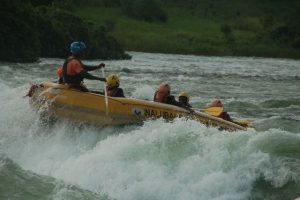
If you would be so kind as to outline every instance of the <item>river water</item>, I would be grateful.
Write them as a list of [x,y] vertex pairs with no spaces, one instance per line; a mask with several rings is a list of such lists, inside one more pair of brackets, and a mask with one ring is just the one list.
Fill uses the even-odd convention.
[[[64,62],[60,59],[40,59],[39,63],[20,64],[16,63],[0,63],[0,199],[107,199],[130,200],[136,199],[155,200],[217,200],[270,199],[275,200],[300,198],[300,60],[262,58],[190,56],[129,52],[132,56],[132,60],[122,61],[106,61],[105,73],[118,73],[125,95],[145,99],[152,99],[155,89],[162,81],[170,83],[174,96],[183,91],[189,92],[193,107],[204,108],[215,98],[221,99],[230,116],[251,120],[257,131],[252,131],[229,133],[225,131],[221,132],[214,128],[208,128],[197,122],[176,119],[173,123],[166,123],[162,120],[148,121],[141,126],[112,127],[103,129],[84,126],[77,127],[65,121],[58,122],[52,126],[42,126],[36,113],[29,107],[28,98],[23,98],[31,84],[56,80],[56,68]],[[86,81],[86,85],[93,90],[102,90],[104,83],[95,81]],[[99,64],[101,60],[85,61],[86,64]],[[93,75],[101,75],[101,71],[94,71]]]

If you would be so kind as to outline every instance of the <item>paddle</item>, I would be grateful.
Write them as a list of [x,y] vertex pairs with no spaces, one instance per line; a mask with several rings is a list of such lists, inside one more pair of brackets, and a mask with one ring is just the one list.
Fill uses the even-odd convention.
[[245,127],[249,127],[253,128],[253,124],[248,120],[244,119],[239,119],[235,118],[234,117],[233,122],[241,126]]
[[[106,115],[108,115],[108,100],[106,86],[106,82],[104,82],[104,89],[105,97],[106,111]],[[102,74],[103,78],[105,78],[104,67],[100,68],[102,69]]]
[[210,108],[202,109],[201,111],[213,116],[217,116],[216,117],[221,115],[222,113],[223,111],[224,113],[224,108],[222,107],[208,107]]

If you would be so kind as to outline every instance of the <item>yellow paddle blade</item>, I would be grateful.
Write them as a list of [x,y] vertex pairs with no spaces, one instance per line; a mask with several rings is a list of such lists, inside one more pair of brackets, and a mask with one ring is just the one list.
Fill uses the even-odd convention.
[[222,107],[211,107],[201,110],[202,111],[208,114],[213,116],[217,116],[221,115],[224,111],[224,108]]

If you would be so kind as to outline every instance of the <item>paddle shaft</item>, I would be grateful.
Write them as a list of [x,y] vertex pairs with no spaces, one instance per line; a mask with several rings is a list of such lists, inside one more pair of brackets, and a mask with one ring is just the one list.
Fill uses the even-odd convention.
[[[108,115],[108,100],[106,87],[106,83],[104,81],[104,91],[105,97],[106,111],[106,115]],[[101,70],[102,68],[102,75],[104,79],[105,77],[104,68],[102,66]]]

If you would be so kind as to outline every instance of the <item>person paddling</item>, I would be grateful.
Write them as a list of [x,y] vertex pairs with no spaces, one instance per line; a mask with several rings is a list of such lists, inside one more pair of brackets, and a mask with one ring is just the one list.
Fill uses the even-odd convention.
[[189,103],[189,94],[186,92],[181,92],[178,97],[179,103],[181,107],[186,108],[186,107],[190,108],[192,107]]
[[75,41],[77,42],[72,42],[70,46],[70,51],[72,55],[68,58],[66,60],[63,65],[63,82],[67,84],[71,87],[79,90],[85,92],[89,92],[89,91],[83,84],[84,77],[86,79],[95,80],[106,81],[106,79],[105,78],[97,77],[92,75],[87,71],[91,71],[105,67],[105,66],[104,62],[96,66],[92,66],[84,65],[81,61],[84,52],[87,47],[86,47],[85,43],[80,41]]
[[119,88],[120,82],[118,76],[114,74],[110,74],[110,75],[106,77],[106,84],[107,96],[114,97],[125,97],[123,91],[123,89],[121,88]]
[[171,93],[171,87],[166,83],[161,83],[158,88],[154,95],[154,101],[157,102],[162,103],[169,104],[177,106],[180,106],[179,102],[176,101],[174,96],[169,94]]
[[[223,105],[221,101],[222,100],[217,99],[213,100],[209,108],[205,110],[209,110],[209,109],[217,107],[218,108],[223,108]],[[228,113],[226,112],[222,109],[221,111],[223,112],[217,113],[219,114],[215,117],[218,117],[228,121],[232,121],[232,120]]]

